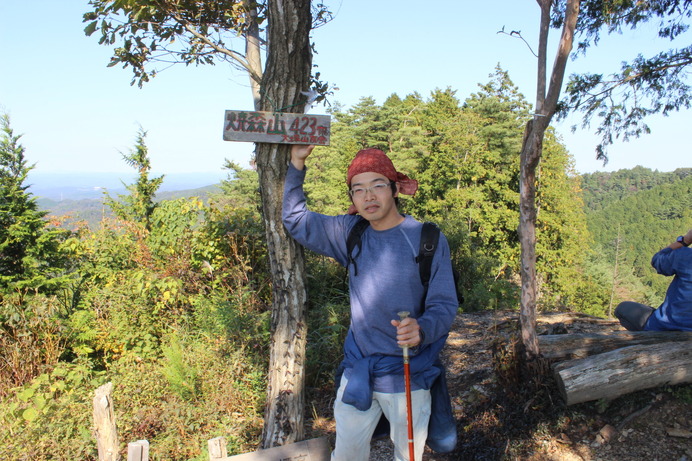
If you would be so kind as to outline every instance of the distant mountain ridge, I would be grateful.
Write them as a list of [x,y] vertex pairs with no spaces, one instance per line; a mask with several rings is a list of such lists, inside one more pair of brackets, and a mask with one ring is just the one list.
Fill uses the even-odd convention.
[[[123,184],[130,184],[136,181],[136,176],[120,173],[42,173],[40,174],[31,174],[28,181],[29,191],[36,197],[39,209],[47,212],[48,216],[64,218],[66,225],[83,221],[88,223],[94,229],[102,219],[112,216],[111,210],[104,203],[104,192],[115,198],[128,192]],[[164,175],[164,182],[155,197],[155,201],[170,200],[186,197],[197,197],[205,199],[211,194],[220,191],[219,185],[224,174],[206,173]],[[155,178],[161,175],[150,175]]]
[[[124,184],[133,184],[137,178],[137,173],[46,173],[31,171],[26,182],[29,187],[28,191],[38,198],[47,199],[58,202],[66,200],[101,199],[105,190],[113,196],[126,193]],[[178,173],[164,174],[164,180],[157,195],[163,197],[163,193],[169,192],[198,189],[219,183],[227,177],[227,172],[221,171],[217,173],[210,172],[194,173]],[[150,177],[158,177],[162,174],[151,173]]]

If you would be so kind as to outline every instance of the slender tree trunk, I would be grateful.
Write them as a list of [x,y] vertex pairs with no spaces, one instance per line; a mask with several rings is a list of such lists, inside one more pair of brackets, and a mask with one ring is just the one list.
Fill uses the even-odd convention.
[[527,355],[531,357],[537,356],[539,352],[535,326],[536,320],[537,287],[536,276],[536,208],[535,203],[536,185],[536,171],[542,151],[542,145],[543,133],[539,133],[534,127],[534,121],[529,121],[525,129],[520,166],[520,215],[519,234],[521,250],[521,267],[520,271],[522,284],[520,318],[522,342]]
[[568,0],[562,33],[547,91],[545,83],[547,74],[547,44],[552,0],[536,0],[541,9],[541,16],[539,40],[539,54],[537,66],[537,80],[536,111],[532,120],[528,122],[525,129],[520,160],[520,213],[519,234],[521,249],[521,266],[520,270],[522,287],[520,314],[522,341],[527,359],[539,356],[539,349],[535,326],[536,326],[537,283],[536,276],[536,171],[541,158],[544,135],[556,110],[565,71],[567,59],[571,51],[576,23],[579,12],[580,0]]
[[[263,215],[273,284],[273,297],[271,327],[271,348],[268,375],[268,384],[262,447],[267,448],[303,440],[304,436],[304,378],[306,335],[305,307],[306,303],[305,266],[302,248],[287,234],[281,219],[283,188],[291,146],[275,144],[257,144],[256,156]],[[304,108],[304,98],[300,93],[309,89],[312,61],[309,37],[311,26],[310,2],[302,0],[269,0],[268,5],[268,29],[269,53],[262,81],[261,108],[265,111],[302,112]]]
[[263,75],[260,47],[260,42],[259,25],[257,22],[257,8],[252,0],[244,0],[244,5],[247,10],[249,18],[246,35],[245,33],[246,52],[245,55],[249,66],[253,71],[249,75],[255,110],[260,110],[261,101],[260,90],[261,81],[253,77],[253,74],[259,76]]
[[608,311],[609,315],[609,319],[613,317],[613,310],[612,308],[617,284],[618,274],[618,267],[620,254],[621,232],[621,227],[618,223],[618,231],[616,240],[615,257],[613,274],[611,292]]

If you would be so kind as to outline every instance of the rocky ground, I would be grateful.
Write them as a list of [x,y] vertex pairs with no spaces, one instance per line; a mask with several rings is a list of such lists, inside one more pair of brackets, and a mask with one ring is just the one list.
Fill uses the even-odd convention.
[[[483,312],[459,315],[448,340],[443,359],[448,367],[449,386],[458,427],[459,442],[455,453],[441,455],[426,451],[424,461],[493,460],[566,461],[692,461],[692,385],[657,388],[636,392],[608,402],[599,401],[565,407],[554,384],[544,379],[537,379],[530,391],[512,371],[513,349],[509,346],[518,333],[518,316],[516,312]],[[576,333],[620,330],[619,324],[578,314],[548,314],[539,316],[537,330],[539,334]],[[314,401],[311,437],[326,436],[333,442],[334,428],[331,410],[332,390],[325,390],[309,397]],[[392,460],[391,444],[386,438],[373,441],[371,460]]]

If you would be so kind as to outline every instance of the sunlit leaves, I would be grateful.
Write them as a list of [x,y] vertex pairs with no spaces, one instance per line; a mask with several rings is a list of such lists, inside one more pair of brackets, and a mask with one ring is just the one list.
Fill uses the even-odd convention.
[[[109,66],[120,64],[133,70],[132,84],[136,83],[141,86],[162,69],[175,62],[190,64],[212,64],[215,59],[226,60],[232,63],[242,58],[243,53],[229,48],[237,37],[244,33],[249,21],[249,13],[241,0],[208,1],[202,2],[187,0],[161,0],[149,2],[142,2],[131,0],[93,0],[88,3],[94,9],[84,14],[83,20],[88,23],[83,32],[88,36],[101,32],[99,44],[112,45],[120,41],[121,45],[115,48]],[[260,11],[258,18],[262,18],[262,5],[258,4]],[[237,44],[241,50],[243,42]]]
[[[572,75],[566,86],[565,96],[559,106],[559,117],[563,118],[571,111],[581,112],[583,116],[583,126],[589,126],[593,119],[598,120],[597,133],[602,137],[596,148],[597,158],[607,161],[607,147],[618,139],[626,140],[651,132],[645,121],[652,114],[666,115],[673,111],[689,109],[692,96],[687,70],[692,62],[692,45],[680,48],[663,51],[649,57],[639,55],[630,62],[623,62],[620,71],[608,76],[587,73]],[[692,14],[692,4],[685,0],[660,0],[645,2],[634,2],[627,0],[589,0],[583,1],[576,32],[581,35],[579,50],[583,54],[589,46],[598,44],[602,31],[609,33],[619,33],[625,28],[636,29],[651,21],[659,20],[658,37],[672,40],[689,29],[689,19]],[[564,2],[559,2],[554,11],[554,25],[560,25],[564,11]]]

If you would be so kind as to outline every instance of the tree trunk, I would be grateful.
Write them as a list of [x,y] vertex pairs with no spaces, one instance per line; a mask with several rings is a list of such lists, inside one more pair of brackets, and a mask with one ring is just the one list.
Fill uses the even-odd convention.
[[538,356],[539,350],[536,335],[536,304],[537,298],[536,275],[536,217],[535,194],[536,169],[540,159],[544,131],[538,132],[533,121],[529,121],[525,129],[520,164],[520,212],[519,235],[521,250],[521,266],[520,271],[522,284],[520,318],[522,343],[528,359]]
[[684,342],[629,346],[583,359],[564,362],[555,366],[554,370],[559,389],[567,405],[602,399],[612,399],[625,394],[654,387],[692,382],[692,341],[682,341]]
[[247,10],[249,18],[245,35],[246,51],[245,55],[247,60],[248,67],[252,70],[249,74],[250,85],[253,97],[253,101],[255,110],[261,111],[261,80],[255,76],[263,76],[260,46],[260,40],[259,25],[257,21],[257,8],[255,3],[250,0],[244,0],[244,5]]
[[526,358],[531,360],[540,354],[536,334],[536,305],[538,296],[536,277],[536,208],[535,204],[536,186],[536,170],[541,159],[544,135],[556,110],[565,71],[567,59],[571,51],[574,33],[580,5],[580,0],[568,0],[561,38],[547,91],[545,87],[547,50],[547,41],[552,0],[538,0],[541,11],[537,73],[536,115],[528,122],[525,129],[520,160],[520,220],[518,229],[521,249],[521,265],[520,270],[522,287],[520,313],[522,342]]
[[650,331],[631,332],[627,331],[618,331],[609,333],[597,333],[546,335],[537,336],[541,354],[544,358],[555,361],[579,359],[629,346],[638,345],[656,344],[668,342],[692,341],[692,332]]
[[[256,156],[263,215],[273,286],[273,296],[271,326],[271,348],[268,375],[268,384],[262,447],[267,448],[303,440],[304,436],[304,375],[306,336],[307,330],[305,317],[306,293],[306,277],[303,250],[286,232],[281,219],[283,188],[289,157],[289,145],[257,144]],[[312,61],[309,37],[311,26],[310,2],[302,0],[269,0],[268,5],[268,51],[266,68],[262,81],[261,107],[263,111],[303,112],[304,100],[300,93],[309,89]]]

